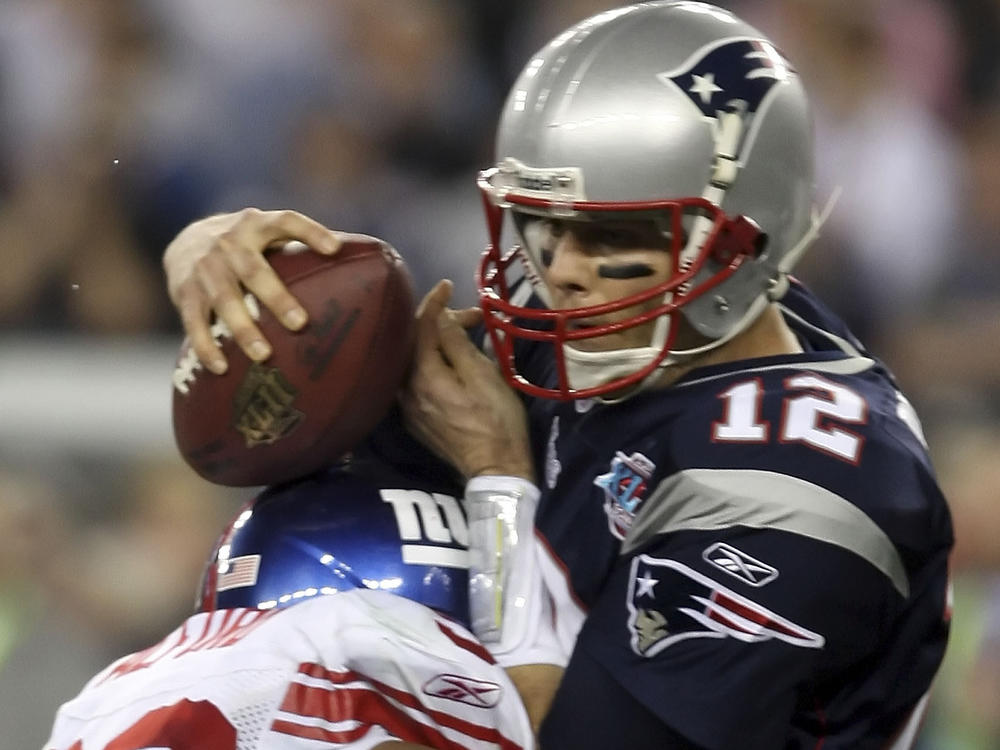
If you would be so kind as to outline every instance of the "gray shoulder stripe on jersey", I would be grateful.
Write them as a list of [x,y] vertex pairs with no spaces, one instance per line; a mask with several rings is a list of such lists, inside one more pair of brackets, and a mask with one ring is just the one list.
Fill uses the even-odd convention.
[[860,373],[872,367],[874,360],[868,357],[858,356],[840,360],[826,361],[796,361],[736,371],[728,371],[720,374],[689,380],[675,385],[676,389],[717,379],[732,377],[737,372],[744,374],[749,374],[777,370],[808,370],[812,372],[822,372],[847,375]]
[[797,534],[838,546],[860,556],[888,577],[902,596],[909,596],[909,583],[901,558],[893,543],[877,524],[861,510],[840,496],[816,484],[791,476],[770,471],[735,469],[687,469],[664,479],[647,500],[635,519],[622,547],[622,554],[628,554],[658,534],[684,530],[720,530],[739,525],[755,528],[769,528]]

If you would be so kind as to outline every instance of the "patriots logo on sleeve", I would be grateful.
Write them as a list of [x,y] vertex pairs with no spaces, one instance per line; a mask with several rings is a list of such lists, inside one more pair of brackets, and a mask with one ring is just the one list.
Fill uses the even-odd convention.
[[765,607],[721,585],[712,579],[675,560],[639,555],[632,562],[628,594],[628,623],[633,651],[641,657],[652,657],[678,642],[691,638],[733,638],[749,644],[777,640],[805,648],[822,648],[826,642],[823,636],[798,625]]
[[765,98],[776,83],[789,77],[794,71],[776,47],[764,40],[752,39],[730,39],[720,41],[701,49],[677,69],[660,73],[657,77],[663,82],[678,87],[707,118],[716,119],[720,111],[737,111],[746,115],[755,113],[761,109]]

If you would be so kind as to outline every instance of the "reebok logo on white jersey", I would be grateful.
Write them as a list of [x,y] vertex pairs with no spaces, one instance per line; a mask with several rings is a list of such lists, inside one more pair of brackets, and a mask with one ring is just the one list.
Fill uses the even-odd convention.
[[450,674],[439,674],[423,685],[423,692],[429,695],[457,701],[470,705],[485,708],[491,708],[499,702],[501,695],[501,686],[496,683]]
[[712,545],[703,552],[703,559],[733,576],[754,587],[760,587],[774,580],[779,574],[777,569],[752,557],[730,545],[720,542]]

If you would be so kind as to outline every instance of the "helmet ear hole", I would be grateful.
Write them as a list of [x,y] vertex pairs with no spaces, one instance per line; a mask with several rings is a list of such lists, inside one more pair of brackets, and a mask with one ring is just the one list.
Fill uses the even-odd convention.
[[724,222],[719,228],[711,252],[712,259],[723,265],[728,265],[741,256],[753,258],[759,257],[765,250],[768,244],[768,237],[754,221],[744,216],[738,216]]

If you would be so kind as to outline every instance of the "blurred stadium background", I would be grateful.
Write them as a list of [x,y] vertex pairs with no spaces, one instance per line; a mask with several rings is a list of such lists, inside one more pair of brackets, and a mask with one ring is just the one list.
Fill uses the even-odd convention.
[[[0,0],[0,750],[40,747],[57,706],[108,660],[160,638],[188,611],[208,546],[243,494],[201,482],[176,456],[170,431],[170,373],[181,335],[165,293],[159,259],[169,239],[192,218],[248,205],[297,208],[333,227],[380,235],[399,247],[413,267],[421,294],[441,275],[457,280],[459,303],[473,302],[472,270],[486,238],[473,178],[490,160],[494,121],[507,87],[529,54],[563,26],[618,3],[589,0]],[[726,3],[773,36],[800,69],[816,104],[821,196],[842,185],[842,202],[800,271],[892,366],[918,408],[956,519],[955,618],[951,648],[936,687],[920,750],[1000,748],[1000,511],[1000,255],[1000,0],[740,0]]]

